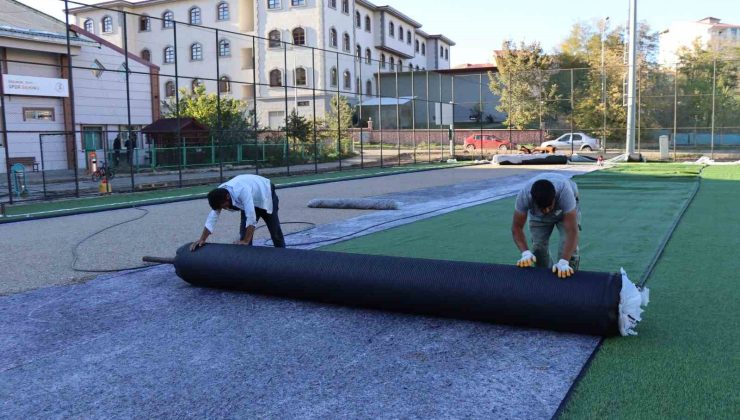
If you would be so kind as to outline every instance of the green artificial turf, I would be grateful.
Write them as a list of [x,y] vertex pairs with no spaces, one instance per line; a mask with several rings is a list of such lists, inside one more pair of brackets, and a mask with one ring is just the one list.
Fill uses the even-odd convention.
[[647,285],[651,288],[652,299],[635,339],[607,339],[583,379],[577,386],[563,414],[562,418],[628,418],[633,419],[656,418],[740,419],[740,288],[738,282],[740,278],[740,166],[713,166],[705,169],[700,190],[674,234]]
[[[695,178],[686,176],[670,177],[651,177],[618,171],[603,171],[576,178],[581,194],[582,221],[581,248],[581,269],[599,271],[617,271],[623,266],[634,280],[638,280],[673,221],[694,189]],[[513,264],[520,256],[511,238],[510,227],[515,199],[510,198],[473,207],[322,248],[333,251],[508,264]],[[557,251],[558,235],[556,230],[551,242],[553,257]]]
[[[5,207],[5,218],[0,218],[0,223],[23,219],[30,219],[51,214],[56,215],[76,214],[81,211],[87,211],[104,209],[109,210],[119,208],[130,207],[135,204],[142,205],[186,199],[204,197],[214,185],[206,185],[154,191],[115,194],[107,196],[102,196],[56,200],[56,201],[11,205]],[[370,176],[390,175],[437,169],[444,169],[471,165],[471,163],[433,163],[407,165],[396,167],[356,169],[314,174],[272,177],[272,181],[279,187],[298,186],[303,184],[348,180]]]

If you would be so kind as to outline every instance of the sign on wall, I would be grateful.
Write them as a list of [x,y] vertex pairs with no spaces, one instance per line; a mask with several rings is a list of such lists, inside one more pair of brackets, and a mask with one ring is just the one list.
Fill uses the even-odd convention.
[[49,78],[6,74],[2,75],[3,88],[5,95],[12,95],[35,96],[54,97],[69,97],[69,87],[67,79]]

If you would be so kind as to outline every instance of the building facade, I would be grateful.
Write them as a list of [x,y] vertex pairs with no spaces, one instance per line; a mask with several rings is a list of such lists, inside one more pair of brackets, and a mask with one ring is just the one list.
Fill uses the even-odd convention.
[[697,21],[683,22],[673,22],[669,28],[660,33],[659,42],[659,61],[661,65],[672,67],[677,63],[679,50],[683,48],[692,48],[693,44],[698,41],[703,48],[720,49],[727,45],[740,43],[740,25],[721,23],[720,18],[708,17]]
[[255,109],[260,124],[274,128],[285,125],[286,113],[294,108],[303,115],[313,115],[315,106],[318,118],[328,109],[330,98],[338,94],[348,97],[355,105],[361,95],[377,95],[377,74],[384,72],[446,69],[450,67],[450,49],[455,43],[443,35],[431,35],[421,30],[420,23],[390,6],[378,6],[366,0],[147,0],[142,2],[112,1],[71,9],[78,25],[113,43],[147,59],[161,68],[160,93],[162,98],[173,97],[179,88],[192,89],[194,84],[203,83],[209,92],[218,92],[246,101]]
[[[0,70],[2,74],[2,87],[3,105],[0,120],[5,132],[0,139],[0,167],[4,173],[15,159],[24,158],[36,162],[42,170],[86,168],[89,154],[94,152],[101,160],[111,148],[113,140],[159,118],[158,67],[131,54],[127,58],[118,47],[78,28],[71,33],[70,50],[74,65],[72,83],[69,83],[66,25],[61,21],[13,0],[0,0]],[[135,133],[132,139],[138,147],[142,147],[142,140]],[[130,70],[127,89],[126,72],[126,61]]]

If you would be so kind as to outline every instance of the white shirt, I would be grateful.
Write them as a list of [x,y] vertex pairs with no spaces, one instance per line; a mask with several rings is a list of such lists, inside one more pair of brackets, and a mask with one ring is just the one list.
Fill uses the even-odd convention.
[[[257,222],[255,208],[264,209],[268,214],[272,214],[273,210],[272,192],[271,183],[269,179],[256,175],[241,175],[235,177],[229,181],[220,185],[219,188],[223,188],[227,190],[231,198],[233,207],[243,210],[246,215],[246,220],[245,227],[252,226],[256,226]],[[221,211],[212,210],[207,217],[205,225],[206,229],[213,233]]]

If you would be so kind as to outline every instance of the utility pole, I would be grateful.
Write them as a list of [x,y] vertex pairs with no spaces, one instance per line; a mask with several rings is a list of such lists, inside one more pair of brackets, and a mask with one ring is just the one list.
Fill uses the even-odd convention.
[[635,97],[636,66],[637,34],[638,30],[637,25],[636,13],[637,0],[630,0],[629,27],[628,80],[627,105],[627,123],[626,146],[627,159],[635,153],[635,103],[636,95]]

